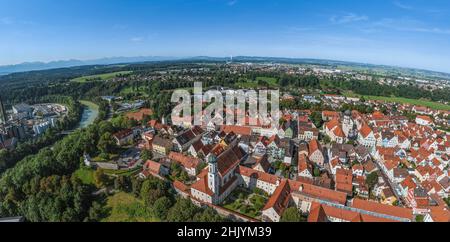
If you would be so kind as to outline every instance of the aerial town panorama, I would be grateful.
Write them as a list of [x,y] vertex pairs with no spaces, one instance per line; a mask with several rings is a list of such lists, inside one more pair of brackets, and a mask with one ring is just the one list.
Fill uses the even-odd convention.
[[[0,59],[0,97],[0,222],[248,222],[261,223],[296,222],[450,222],[450,73],[448,56],[443,58],[443,65],[429,63],[420,68],[405,56],[405,62],[387,64],[343,57],[324,58],[274,57],[262,56],[290,56],[283,51],[278,55],[262,48],[259,56],[243,50],[241,44],[229,56],[221,52],[201,52],[186,37],[186,49],[192,48],[198,53],[179,51],[181,57],[142,57],[152,49],[141,42],[161,38],[157,35],[131,39],[135,46],[129,49],[130,57],[14,64],[18,58],[24,62],[41,56],[35,50],[26,58],[11,46]],[[10,40],[15,38],[10,29],[28,28],[27,23],[47,31],[42,25],[51,25],[55,30],[61,27],[31,10],[36,24],[20,22],[18,17],[3,17],[0,9],[0,35],[7,32]],[[234,17],[227,9],[249,8],[247,1],[216,1],[202,9]],[[369,13],[365,15],[332,16],[325,20],[339,30],[343,25],[374,21]],[[417,35],[450,40],[445,29],[435,28],[433,32],[415,31]],[[220,112],[211,106],[231,93],[244,93],[229,104],[225,99],[219,101]],[[389,8],[412,11],[413,6],[392,2]],[[181,102],[188,103],[187,108],[176,116],[174,111]],[[66,55],[54,54],[59,59],[79,58],[68,50]],[[130,26],[115,26],[114,30],[128,34]],[[163,10],[178,1],[156,3]],[[253,100],[249,92],[259,96],[269,93],[269,98]],[[105,45],[98,51],[91,49],[98,57],[108,49]],[[273,106],[270,102],[275,92],[280,95]],[[264,112],[261,100],[268,102],[269,111]],[[131,50],[142,47],[142,56]],[[177,92],[185,94],[182,99],[175,98]],[[216,98],[206,97],[204,93],[213,93]],[[50,9],[46,0],[41,2],[44,7]],[[111,7],[119,3],[101,3]],[[179,41],[170,39],[167,46]],[[182,6],[177,12],[193,6]],[[201,87],[202,93],[196,93],[196,87]],[[244,34],[235,29],[235,36]],[[25,49],[39,48],[32,44]],[[264,122],[268,117],[276,122]],[[91,32],[92,36],[106,34]],[[442,13],[441,20],[449,17]],[[73,11],[79,11],[77,3]]]

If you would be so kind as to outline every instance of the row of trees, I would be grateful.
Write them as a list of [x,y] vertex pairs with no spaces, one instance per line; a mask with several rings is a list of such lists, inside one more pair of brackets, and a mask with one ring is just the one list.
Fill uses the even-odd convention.
[[[99,154],[103,135],[123,128],[113,125],[130,125],[125,122],[113,123],[102,121],[74,133],[57,142],[51,147],[41,148],[37,154],[28,156],[17,162],[15,166],[5,171],[0,178],[0,217],[17,216],[24,216],[30,221],[83,221],[89,218],[89,212],[93,199],[90,194],[97,188],[83,184],[72,174],[79,169],[84,153]],[[22,155],[27,153],[18,153]]]
[[[117,177],[114,182],[114,188],[119,191],[129,193],[144,202],[145,208],[143,212],[161,221],[174,222],[221,222],[226,220],[219,216],[216,211],[210,208],[202,208],[195,205],[189,200],[178,197],[168,182],[152,177],[145,180],[140,180],[135,178],[125,177]],[[99,221],[106,216],[108,216],[108,213],[100,212],[95,212],[99,215],[95,220]]]
[[38,154],[29,156],[17,163],[16,166],[4,172],[0,179],[0,216],[4,217],[13,216],[25,216],[28,221],[83,221],[87,216],[89,207],[91,206],[90,188],[71,176],[73,172],[79,168],[81,155],[96,141],[88,131],[79,131],[58,142],[51,148],[42,148]]

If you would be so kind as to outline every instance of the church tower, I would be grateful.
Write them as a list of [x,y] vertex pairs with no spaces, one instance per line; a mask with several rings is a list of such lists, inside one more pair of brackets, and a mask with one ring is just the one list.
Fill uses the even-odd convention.
[[218,169],[217,162],[217,157],[214,155],[212,153],[209,157],[208,161],[209,165],[208,180],[208,186],[211,191],[216,195],[219,195],[220,181]]
[[344,112],[343,122],[342,127],[342,129],[346,137],[346,138],[350,138],[352,135],[354,124],[352,119],[352,115],[350,110],[348,110]]

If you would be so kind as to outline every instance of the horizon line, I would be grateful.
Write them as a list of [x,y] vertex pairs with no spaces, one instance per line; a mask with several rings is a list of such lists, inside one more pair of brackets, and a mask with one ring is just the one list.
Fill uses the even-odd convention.
[[[104,57],[80,59],[76,58],[60,59],[51,60],[45,61],[38,60],[30,61],[25,61],[17,63],[9,64],[0,64],[0,68],[13,67],[28,64],[42,64],[47,65],[52,63],[73,61],[88,62],[92,61],[93,62],[102,60],[126,58],[166,58],[166,60],[142,61],[118,62],[111,63],[107,64],[97,64],[100,65],[129,64],[151,62],[157,62],[177,60],[186,60],[198,58],[208,58],[227,59],[231,59],[231,56],[214,56],[206,55],[184,56],[175,56],[153,55],[141,55],[139,56],[108,56]],[[358,64],[375,66],[388,67],[407,69],[422,71],[426,71],[449,75],[450,75],[450,71],[443,71],[439,70],[416,67],[404,66],[399,65],[381,64],[367,62],[363,62],[351,60],[343,60],[323,58],[305,57],[297,57],[275,56],[244,55],[232,55],[233,61],[237,58],[257,58],[297,60],[312,60],[336,62],[342,62],[352,64]],[[5,75],[16,73],[32,71],[50,70],[54,69],[67,68],[81,66],[98,65],[96,64],[88,64],[84,65],[76,65],[65,67],[48,68],[36,70],[21,71],[8,73]]]

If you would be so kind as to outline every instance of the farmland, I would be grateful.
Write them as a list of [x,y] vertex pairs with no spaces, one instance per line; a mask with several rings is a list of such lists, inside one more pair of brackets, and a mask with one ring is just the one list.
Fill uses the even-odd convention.
[[117,77],[117,76],[130,74],[133,72],[129,71],[123,71],[119,72],[115,72],[103,74],[86,76],[79,77],[71,80],[71,82],[85,83],[86,82],[97,80],[108,80]]

